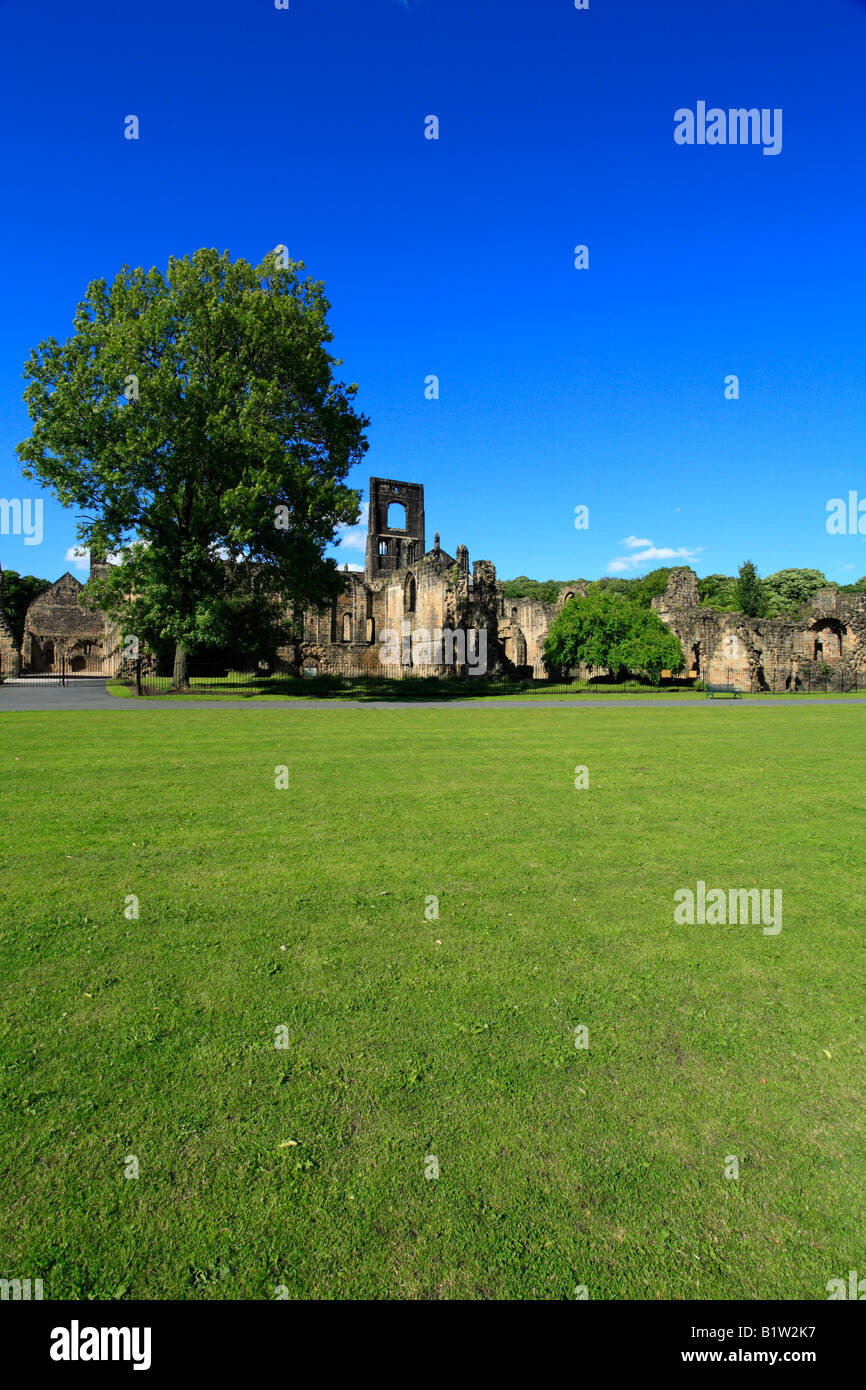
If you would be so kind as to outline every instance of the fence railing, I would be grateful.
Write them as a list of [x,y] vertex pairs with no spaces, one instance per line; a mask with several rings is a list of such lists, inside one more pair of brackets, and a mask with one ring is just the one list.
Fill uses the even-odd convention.
[[[259,671],[222,670],[218,672],[191,674],[190,683],[192,693],[238,693],[243,695],[264,694],[324,699],[344,698],[409,700],[414,699],[462,699],[492,696],[620,692],[661,693],[694,688],[694,680],[670,680],[655,684],[637,679],[616,682],[607,675],[581,679],[516,679],[505,676],[440,677],[320,674],[306,677],[277,672],[265,676]],[[142,673],[141,684],[143,694],[164,694],[171,689],[172,677]]]
[[75,655],[69,657],[61,655],[46,668],[34,670],[24,668],[12,662],[10,658],[0,653],[0,680],[30,684],[71,685],[78,681],[88,681],[109,679],[120,675],[123,663],[121,654],[112,657]]
[[[498,696],[518,696],[618,694],[670,694],[701,690],[703,684],[695,678],[673,677],[653,681],[643,678],[615,680],[606,671],[590,670],[576,678],[520,678],[490,675],[441,677],[321,674],[302,676],[276,671],[268,675],[257,669],[237,670],[226,666],[205,667],[202,662],[191,663],[190,685],[192,693],[255,695],[264,694],[321,699],[461,699]],[[797,686],[785,683],[789,673],[781,671],[769,673],[767,684],[772,691],[789,693],[830,692],[833,688],[830,677],[802,678]],[[172,676],[141,673],[141,694],[166,694],[171,690]],[[751,688],[749,673],[729,669],[725,676],[726,683],[735,684],[747,694]],[[866,676],[860,676],[859,689],[866,690]],[[857,689],[856,677],[850,688]]]
[[[704,689],[700,679],[688,677],[662,677],[658,681],[637,677],[617,681],[606,671],[590,669],[572,678],[524,678],[494,675],[430,677],[381,674],[344,675],[332,673],[303,676],[259,667],[237,667],[190,657],[190,692],[201,694],[275,695],[319,699],[463,699],[495,696],[582,695],[624,693],[645,695],[683,693]],[[16,671],[8,658],[0,657],[0,680],[23,684],[40,683],[73,686],[77,681],[118,679],[143,696],[170,694],[173,679],[168,668],[158,675],[141,662],[136,673],[118,656],[70,660],[61,658],[52,671]],[[866,691],[866,673],[854,673],[842,683],[831,674],[801,674],[793,678],[789,669],[764,670],[764,690],[778,694],[854,692]],[[750,672],[732,669],[713,678],[736,686],[745,693],[753,693]]]

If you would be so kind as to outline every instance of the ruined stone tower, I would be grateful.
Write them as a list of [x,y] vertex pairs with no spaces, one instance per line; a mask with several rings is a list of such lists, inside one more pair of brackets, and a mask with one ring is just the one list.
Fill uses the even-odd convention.
[[371,582],[381,575],[409,566],[422,558],[425,552],[424,485],[394,480],[371,478],[365,573],[366,581]]

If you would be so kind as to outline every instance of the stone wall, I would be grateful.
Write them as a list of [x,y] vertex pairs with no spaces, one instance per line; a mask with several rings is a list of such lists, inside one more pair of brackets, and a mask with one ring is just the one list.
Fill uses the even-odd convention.
[[68,670],[102,671],[108,638],[105,615],[99,610],[80,606],[79,598],[83,585],[68,571],[48,589],[34,599],[27,610],[21,653],[21,668],[26,673],[52,672],[59,671],[64,660]]
[[672,570],[665,593],[652,600],[653,608],[681,641],[686,657],[686,669],[696,669],[704,680],[725,682],[730,677],[747,689],[796,688],[811,677],[826,675],[831,689],[847,690],[862,683],[866,667],[866,594],[841,594],[831,587],[818,591],[799,616],[781,619],[750,618],[740,613],[723,612],[700,605],[697,577],[691,569]]
[[[308,611],[298,623],[298,638],[278,653],[286,668],[307,674],[377,675],[390,677],[463,675],[484,665],[488,674],[498,674],[510,667],[498,632],[501,591],[492,563],[477,561],[470,572],[467,547],[459,546],[457,559],[439,547],[438,538],[435,547],[416,563],[370,575],[344,571],[344,589],[328,613]],[[468,648],[461,652],[458,638],[453,651],[449,649],[447,636],[441,652],[433,646],[440,634],[460,631]],[[485,634],[486,654],[482,650],[477,633]]]
[[[468,548],[460,543],[454,557],[442,548],[437,531],[432,549],[405,564],[406,554],[416,555],[425,542],[423,488],[419,485],[372,478],[365,573],[344,571],[344,589],[329,612],[309,611],[297,617],[297,637],[277,653],[284,668],[301,673],[386,675],[393,677],[462,675],[479,666],[479,633],[486,638],[486,671],[493,676],[506,673],[543,678],[547,673],[543,658],[544,640],[561,605],[576,592],[585,592],[585,585],[563,587],[554,605],[528,599],[506,600],[493,563],[484,559],[470,564]],[[461,665],[428,658],[446,654],[426,651],[424,639],[445,631],[466,633],[467,661]],[[396,500],[406,507],[406,528],[399,531],[386,525],[387,508]],[[386,633],[398,634],[400,649],[392,663],[380,660]]]

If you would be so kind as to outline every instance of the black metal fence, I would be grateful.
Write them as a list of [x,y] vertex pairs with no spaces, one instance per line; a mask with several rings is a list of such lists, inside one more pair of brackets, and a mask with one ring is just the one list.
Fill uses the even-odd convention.
[[73,685],[77,682],[105,681],[119,675],[123,665],[121,655],[105,658],[100,655],[85,656],[77,655],[70,658],[61,655],[47,670],[23,670],[8,658],[0,654],[0,679],[5,683],[22,684]]
[[[408,700],[446,700],[516,696],[619,694],[670,694],[704,690],[703,683],[695,677],[661,677],[657,682],[647,678],[613,679],[608,672],[592,669],[575,678],[522,679],[488,675],[441,677],[323,674],[300,676],[278,671],[268,674],[259,669],[233,669],[224,665],[208,667],[199,660],[190,662],[190,693],[234,695],[240,697],[267,695],[315,699]],[[830,692],[834,689],[829,676],[799,677],[795,685],[787,671],[766,672],[767,688],[778,693]],[[146,695],[169,694],[172,683],[172,675],[141,672],[141,694]],[[749,672],[728,669],[723,680],[749,694],[751,687]],[[866,690],[866,676],[859,683],[860,690]],[[856,679],[847,688],[858,689]]]
[[[302,676],[255,667],[243,669],[190,657],[190,694],[229,695],[245,698],[261,695],[331,700],[345,699],[382,700],[442,699],[447,700],[507,696],[621,694],[669,694],[704,690],[702,680],[688,677],[634,678],[617,681],[604,671],[589,670],[574,678],[522,678],[488,675],[441,677],[321,674]],[[112,658],[60,659],[53,671],[17,672],[9,660],[0,657],[0,680],[21,684],[42,683],[71,686],[83,681],[119,680],[141,696],[169,695],[172,687],[171,672],[156,673],[143,662],[135,673],[119,654]],[[866,673],[854,674],[841,683],[830,674],[801,674],[793,678],[789,670],[775,669],[764,672],[764,689],[769,692],[795,694],[866,691]],[[715,679],[738,688],[745,694],[752,693],[750,672],[731,668]]]
[[[189,677],[191,692],[202,694],[269,695],[318,699],[406,700],[421,699],[467,699],[492,696],[621,692],[658,693],[693,689],[693,680],[665,680],[658,684],[638,679],[615,681],[605,674],[582,679],[516,679],[505,676],[439,677],[317,674],[305,677],[278,672],[267,675],[257,670],[243,671],[222,669],[206,674],[199,669]],[[169,693],[172,683],[172,677],[141,673],[141,688],[144,695]]]

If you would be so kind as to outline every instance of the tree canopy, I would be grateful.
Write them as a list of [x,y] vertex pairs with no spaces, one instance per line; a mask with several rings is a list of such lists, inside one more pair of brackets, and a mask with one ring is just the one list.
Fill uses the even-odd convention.
[[[756,596],[759,611],[749,616],[783,617],[796,614],[811,598],[815,592],[824,587],[839,588],[844,592],[857,586],[838,586],[827,580],[822,572],[812,568],[788,568],[760,578],[752,565],[752,575],[747,581],[751,595],[747,602],[754,603]],[[716,574],[698,580],[699,591],[702,603],[722,611],[746,611],[741,605],[740,585],[743,572],[741,568],[740,577]],[[753,588],[756,579],[758,588]]]
[[789,568],[764,577],[761,582],[767,601],[767,614],[772,617],[792,612],[809,601],[814,593],[828,584],[823,572],[813,569],[803,569]]
[[576,580],[556,580],[538,581],[524,575],[504,582],[503,589],[505,598],[528,598],[551,604],[555,603],[562,588],[586,583],[593,588],[619,593],[644,607],[649,608],[653,597],[664,592],[672,569],[668,567],[654,570],[642,576],[632,578],[604,577],[596,581]]
[[36,597],[51,586],[51,581],[30,575],[21,575],[16,571],[7,568],[2,575],[2,604],[19,648],[22,644],[27,609]]
[[506,598],[525,598],[550,604],[555,603],[562,588],[584,582],[580,580],[555,580],[539,581],[523,576],[519,576],[515,579],[503,582],[503,593]]
[[75,315],[73,336],[63,345],[51,338],[32,352],[25,369],[32,435],[17,447],[25,475],[53,488],[62,504],[84,509],[77,536],[94,554],[121,550],[123,563],[90,581],[87,600],[106,609],[128,635],[175,649],[175,685],[186,685],[186,653],[227,641],[245,603],[321,607],[332,600],[345,582],[323,551],[341,526],[357,522],[359,494],[344,485],[346,474],[364,456],[366,419],[352,408],[358,387],[335,381],[324,289],[278,248],[257,267],[207,248],[169,262],[167,274],[124,266],[113,282],[92,281]]
[[663,669],[676,673],[683,670],[685,662],[681,645],[676,636],[667,629],[654,611],[619,594],[594,586],[585,597],[576,596],[565,604],[553,622],[545,643],[545,659],[551,668],[566,669],[582,664],[608,669],[616,679],[623,679],[628,673],[644,673],[656,680]]
[[737,611],[749,617],[760,617],[765,615],[767,610],[767,600],[760,577],[754,564],[746,560],[740,568],[735,593]]
[[723,611],[737,611],[737,577],[720,574],[713,574],[698,579],[698,587],[701,604]]
[[661,567],[649,572],[645,575],[629,578],[606,576],[594,582],[591,587],[611,593],[618,593],[644,608],[650,608],[652,599],[665,591],[671,571],[671,567]]

